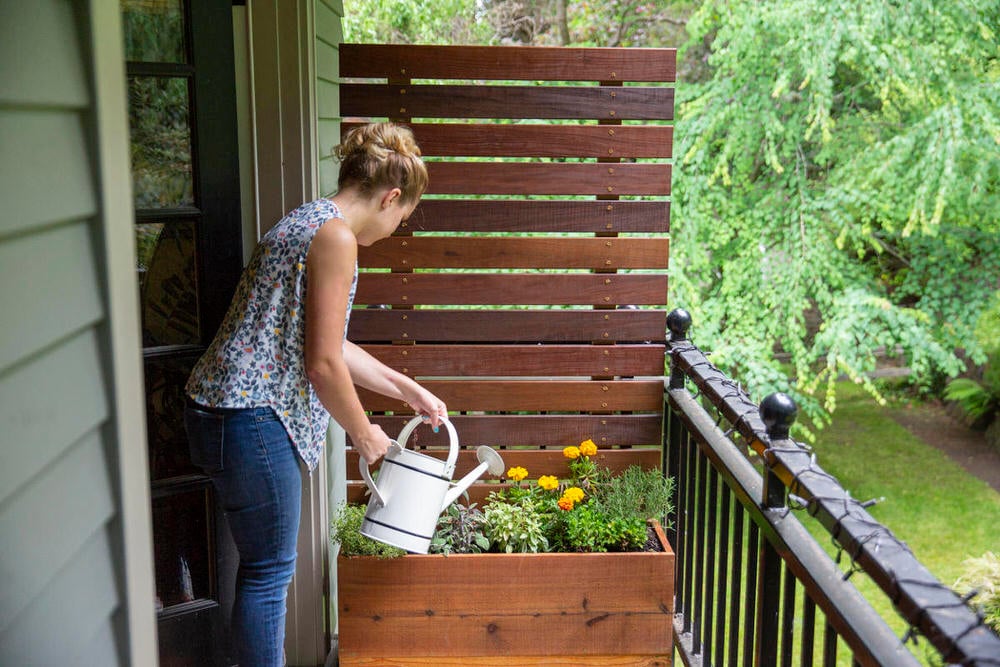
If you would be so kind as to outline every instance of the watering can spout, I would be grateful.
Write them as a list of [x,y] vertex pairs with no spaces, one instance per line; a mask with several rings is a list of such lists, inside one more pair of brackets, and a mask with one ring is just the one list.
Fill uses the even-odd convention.
[[487,446],[480,446],[477,450],[477,458],[480,462],[478,466],[471,471],[459,481],[454,483],[452,488],[445,494],[441,507],[442,512],[446,509],[480,477],[487,471],[494,475],[502,475],[504,468],[504,463],[500,455],[494,450]]

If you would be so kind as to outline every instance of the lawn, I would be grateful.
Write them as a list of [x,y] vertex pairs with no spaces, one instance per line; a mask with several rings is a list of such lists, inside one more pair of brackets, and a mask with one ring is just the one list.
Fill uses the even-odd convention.
[[[1000,495],[984,482],[972,476],[937,449],[914,436],[890,417],[895,406],[880,407],[857,386],[845,382],[839,387],[837,408],[831,425],[820,432],[814,446],[819,464],[830,473],[857,499],[884,498],[883,502],[869,508],[869,512],[909,546],[919,560],[945,584],[951,586],[962,573],[964,559],[991,551],[1000,551]],[[895,621],[897,617],[889,601],[860,573],[851,579],[883,617]],[[907,628],[900,620],[889,624],[902,635]],[[820,543],[831,543],[824,533],[816,533]]]

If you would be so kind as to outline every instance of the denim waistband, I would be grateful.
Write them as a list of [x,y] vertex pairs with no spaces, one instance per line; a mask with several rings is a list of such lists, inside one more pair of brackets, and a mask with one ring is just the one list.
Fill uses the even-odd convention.
[[209,413],[227,415],[247,414],[256,417],[267,417],[276,416],[275,411],[269,406],[239,407],[232,408],[224,407],[206,406],[197,402],[188,396],[186,400],[186,405],[193,409]]

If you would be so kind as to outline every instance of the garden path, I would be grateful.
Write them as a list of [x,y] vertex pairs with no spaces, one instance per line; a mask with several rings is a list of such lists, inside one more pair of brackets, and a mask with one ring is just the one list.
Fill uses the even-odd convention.
[[889,415],[917,437],[942,451],[971,474],[985,481],[996,491],[1000,493],[1000,450],[989,445],[983,432],[971,430],[950,414],[943,404],[934,401],[915,405],[905,405],[891,409]]

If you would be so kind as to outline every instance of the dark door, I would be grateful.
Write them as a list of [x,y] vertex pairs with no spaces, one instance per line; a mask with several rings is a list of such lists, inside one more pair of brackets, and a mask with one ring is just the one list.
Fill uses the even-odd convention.
[[122,0],[128,90],[137,255],[141,303],[158,620],[161,665],[167,667],[227,664],[226,631],[237,559],[207,478],[190,464],[182,420],[183,386],[190,369],[218,327],[238,279],[242,262],[231,0]]

